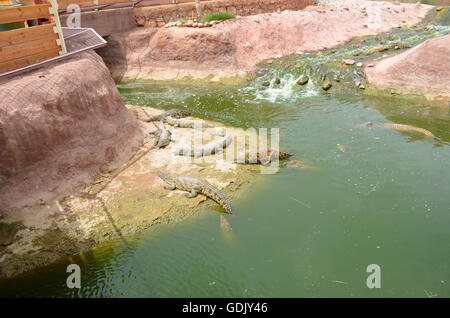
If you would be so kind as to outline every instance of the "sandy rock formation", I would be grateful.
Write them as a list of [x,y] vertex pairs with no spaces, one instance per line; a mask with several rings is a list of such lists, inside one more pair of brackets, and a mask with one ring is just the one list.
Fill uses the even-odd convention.
[[127,32],[113,35],[108,38],[109,46],[99,51],[116,80],[153,79],[181,79],[185,77],[204,78],[216,80],[228,77],[243,76],[263,60],[281,55],[289,55],[301,51],[313,51],[338,46],[357,36],[370,35],[388,31],[396,27],[408,24],[413,25],[418,23],[433,6],[407,3],[397,5],[389,2],[348,0],[344,2],[335,1],[326,5],[310,6],[300,11],[286,11],[243,17],[225,21],[209,28],[140,28]]
[[0,209],[5,210],[9,208],[47,202],[83,183],[88,182],[97,174],[116,167],[129,159],[140,145],[143,139],[143,134],[135,117],[125,108],[115,84],[101,58],[95,52],[88,52],[37,70],[0,81]]
[[389,89],[399,93],[419,94],[423,95],[429,99],[434,99],[438,97],[450,98],[450,35],[448,35],[428,40],[415,47],[395,56],[374,63],[373,67],[365,69],[366,76],[369,83],[380,89]]

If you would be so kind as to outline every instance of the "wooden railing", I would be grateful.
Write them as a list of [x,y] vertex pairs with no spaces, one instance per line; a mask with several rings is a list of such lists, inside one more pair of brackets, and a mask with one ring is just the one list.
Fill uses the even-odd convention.
[[0,24],[42,19],[44,18],[50,20],[49,24],[40,25],[0,32],[0,73],[30,65],[66,53],[65,45],[58,14],[58,8],[55,0],[50,0],[50,3],[35,5],[23,6],[4,8],[0,8]]

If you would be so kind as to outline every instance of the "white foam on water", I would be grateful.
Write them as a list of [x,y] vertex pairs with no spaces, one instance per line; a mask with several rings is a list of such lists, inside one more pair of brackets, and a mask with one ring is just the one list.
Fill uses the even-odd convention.
[[319,91],[312,81],[302,86],[297,84],[297,82],[301,76],[296,76],[293,74],[287,74],[280,78],[280,84],[275,84],[277,77],[275,77],[270,81],[270,85],[266,88],[262,88],[260,82],[258,81],[251,85],[241,89],[243,93],[249,94],[255,97],[253,101],[259,101],[263,100],[271,102],[276,102],[288,99],[291,100],[303,97],[318,96]]

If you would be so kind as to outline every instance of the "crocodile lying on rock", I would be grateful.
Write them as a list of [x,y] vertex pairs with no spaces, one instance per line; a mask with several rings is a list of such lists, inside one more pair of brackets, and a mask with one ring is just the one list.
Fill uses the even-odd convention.
[[209,156],[209,155],[223,152],[223,149],[227,147],[232,141],[232,135],[226,134],[223,138],[208,143],[208,144],[197,147],[184,147],[174,150],[174,154],[177,155],[192,156],[190,157],[198,158],[204,156]]
[[186,128],[214,128],[214,126],[203,121],[198,120],[180,119],[173,118],[172,116],[168,116],[163,120],[167,123],[175,127]]
[[161,148],[166,146],[171,142],[169,141],[173,141],[172,136],[170,131],[166,129],[162,120],[160,120],[160,123],[158,128],[156,131],[150,132],[150,134],[154,134],[158,138],[155,142],[154,146],[157,148]]
[[177,189],[190,192],[185,197],[192,198],[196,197],[198,193],[202,194],[210,198],[216,202],[222,207],[229,213],[232,214],[232,207],[230,203],[223,193],[218,189],[206,181],[193,177],[187,176],[175,175],[167,173],[161,172],[157,172],[157,175],[167,184],[163,187],[169,190],[173,190]]
[[382,123],[368,122],[364,124],[367,126],[371,126],[384,127],[392,129],[399,131],[413,131],[421,133],[429,137],[434,138],[435,138],[434,134],[433,134],[429,131],[425,129],[409,125],[390,123]]
[[164,120],[169,116],[173,118],[177,118],[177,119],[189,116],[192,114],[189,111],[177,109],[172,109],[155,116],[153,116],[151,117],[146,120],[146,122],[150,122]]
[[[255,153],[245,153],[245,157],[243,158],[238,158],[233,161],[239,164],[266,164],[272,162],[273,159],[276,158],[276,154],[274,151],[268,150],[267,149],[266,153],[259,152]],[[292,154],[287,153],[279,151],[278,152],[278,159],[280,160],[288,158],[292,156]]]

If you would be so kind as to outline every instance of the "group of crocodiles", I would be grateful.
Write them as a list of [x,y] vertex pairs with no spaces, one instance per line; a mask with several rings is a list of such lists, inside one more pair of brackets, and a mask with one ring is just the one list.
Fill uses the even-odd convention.
[[[190,192],[185,195],[189,198],[194,198],[200,193],[210,198],[219,204],[227,212],[231,214],[233,210],[231,204],[224,194],[218,189],[206,181],[195,177],[178,175],[162,172],[157,172],[157,174],[166,184],[164,188],[171,190],[177,189]],[[169,130],[165,128],[164,123],[177,127],[186,128],[212,128],[215,126],[202,122],[183,118],[191,115],[187,110],[172,109],[159,115],[153,116],[147,119],[146,122],[152,122],[159,121],[159,125],[157,130],[150,132],[150,134],[154,134],[157,138],[155,143],[155,147],[160,148],[167,146],[173,139]],[[196,158],[222,152],[232,141],[231,135],[225,133],[218,132],[209,134],[214,135],[218,135],[223,138],[198,147],[181,147],[173,152],[177,155],[191,156]],[[243,164],[266,164],[272,161],[278,155],[278,159],[285,159],[293,155],[284,152],[267,150],[265,153],[258,152],[254,154],[246,153],[243,160],[235,160],[235,162]]]
[[[177,189],[190,192],[185,195],[189,198],[194,198],[200,193],[210,198],[219,204],[227,212],[231,214],[233,210],[231,204],[224,194],[218,189],[206,181],[198,178],[187,176],[177,175],[161,172],[157,172],[158,176],[166,183],[165,188],[172,190]],[[159,115],[151,117],[145,121],[149,122],[160,121],[157,131],[150,132],[158,137],[154,145],[158,148],[165,147],[173,140],[170,131],[165,128],[164,123],[177,127],[186,128],[212,128],[215,127],[202,121],[190,120],[183,118],[191,115],[187,110],[172,109]],[[213,135],[219,135],[223,138],[198,147],[183,147],[175,150],[174,154],[189,156],[196,158],[222,152],[232,141],[232,137],[228,134],[224,133],[210,133]],[[278,155],[279,159],[290,158],[292,154],[267,150],[268,152],[246,153],[243,160],[234,160],[235,162],[243,164],[266,164],[272,161]],[[435,138],[433,134],[427,130],[413,126],[390,123],[382,123],[366,122],[365,126],[375,126],[384,127],[401,131],[413,131],[421,133],[429,137]]]

